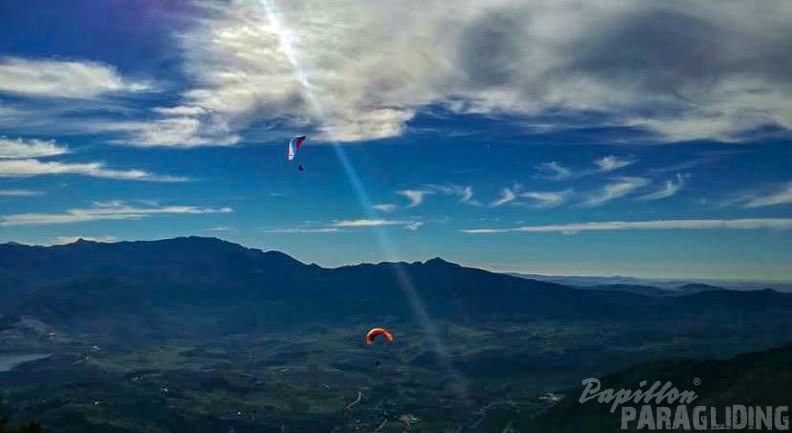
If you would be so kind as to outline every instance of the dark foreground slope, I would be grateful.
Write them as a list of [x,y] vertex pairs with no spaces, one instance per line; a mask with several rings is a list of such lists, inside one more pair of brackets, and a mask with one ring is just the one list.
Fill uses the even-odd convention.
[[[650,385],[658,380],[663,384],[670,382],[681,391],[694,391],[697,398],[687,405],[691,414],[693,407],[702,406],[717,408],[719,416],[723,416],[724,407],[738,405],[763,408],[789,406],[792,401],[792,345],[787,345],[766,351],[742,354],[726,360],[678,360],[651,362],[609,375],[601,379],[602,388],[637,390],[640,382],[646,380]],[[599,404],[595,399],[581,404],[578,400],[583,392],[583,387],[568,391],[564,399],[531,422],[527,422],[523,427],[530,426],[530,431],[559,432],[612,432],[621,431],[620,409],[610,414],[610,404]],[[636,431],[637,423],[628,423],[629,431]],[[623,406],[633,406],[639,410],[643,404],[637,405],[627,403]],[[665,403],[655,406],[670,406],[673,410],[676,405]],[[722,417],[718,424],[724,424]]]

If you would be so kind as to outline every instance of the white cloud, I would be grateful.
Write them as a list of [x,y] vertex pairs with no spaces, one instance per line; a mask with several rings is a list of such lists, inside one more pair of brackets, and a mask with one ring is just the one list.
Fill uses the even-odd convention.
[[634,160],[620,159],[618,157],[611,155],[600,158],[594,161],[594,164],[598,167],[600,172],[608,172],[625,167],[629,166],[635,162]]
[[0,137],[0,159],[9,159],[32,158],[55,156],[64,154],[69,152],[66,148],[58,145],[55,141],[47,141],[34,139],[24,140],[20,138],[16,139],[9,139],[5,137]]
[[39,214],[33,213],[5,215],[0,217],[0,226],[25,226],[78,223],[105,220],[137,220],[157,215],[176,214],[185,214],[192,215],[230,213],[232,209],[228,207],[220,208],[205,208],[193,206],[162,206],[154,204],[142,206],[131,205],[121,201],[113,201],[111,202],[95,202],[92,207],[85,209],[70,209],[64,213],[48,214]]
[[204,230],[204,231],[211,232],[231,232],[236,231],[236,229],[232,227],[224,226],[219,226],[215,227],[212,227]]
[[672,180],[667,180],[662,189],[656,191],[639,197],[640,200],[658,200],[667,198],[673,196],[683,189],[689,176],[678,174],[676,176],[676,181]]
[[465,233],[476,234],[487,234],[517,232],[542,233],[554,233],[572,234],[585,231],[647,230],[682,230],[717,229],[792,229],[792,219],[782,218],[767,218],[765,219],[736,219],[730,220],[710,219],[688,220],[664,220],[631,222],[619,221],[537,226],[527,226],[505,229],[475,229],[461,230]]
[[86,241],[106,243],[114,242],[118,239],[113,236],[106,235],[101,237],[79,236],[60,236],[55,239],[55,244],[60,245],[65,245],[74,243],[81,239]]
[[0,197],[24,197],[39,196],[45,194],[41,191],[27,190],[0,190]]
[[504,188],[501,193],[500,197],[488,205],[493,208],[498,207],[511,202],[515,200],[517,196],[514,191],[508,188]]
[[556,180],[564,180],[573,177],[572,171],[556,162],[552,160],[552,162],[540,164],[537,168],[541,176],[547,177]]
[[417,230],[425,224],[422,222],[414,222],[407,225],[405,225],[405,229],[412,230],[410,231],[415,231]]
[[741,203],[743,207],[752,208],[792,204],[792,181],[783,185],[779,186],[772,190],[766,191],[763,193],[754,193],[744,194],[733,202]]
[[58,175],[71,174],[102,178],[125,180],[168,182],[182,182],[188,179],[182,177],[158,175],[141,170],[119,170],[106,168],[103,163],[96,162],[84,163],[44,162],[34,159],[17,159],[13,160],[0,160],[0,177],[26,177],[46,175]]
[[338,233],[353,229],[395,226],[400,226],[406,229],[414,231],[420,228],[425,223],[418,221],[392,220],[386,219],[357,219],[355,220],[343,220],[337,221],[327,224],[306,224],[295,227],[277,228],[267,229],[263,231],[267,233],[294,234],[328,233]]
[[309,227],[297,227],[295,228],[269,229],[263,231],[266,233],[291,234],[301,234],[324,233],[334,233],[342,231],[336,227],[317,227],[313,228]]
[[147,90],[151,87],[146,83],[130,81],[120,76],[113,67],[96,62],[48,60],[41,59],[37,60],[26,59],[15,57],[0,58],[0,93],[9,93],[25,96],[63,98],[94,98],[108,93],[127,92],[138,92]]
[[377,205],[373,205],[373,208],[378,211],[386,213],[389,213],[394,211],[397,210],[398,206],[394,204],[375,204]]
[[418,207],[424,200],[425,196],[433,193],[432,191],[422,190],[403,190],[395,192],[407,198],[410,202],[407,206],[409,208]]
[[428,189],[443,195],[450,196],[454,196],[458,197],[460,203],[471,203],[474,195],[473,188],[472,186],[452,185],[427,185]]
[[[276,2],[280,24],[269,20],[259,1],[234,0],[220,4],[209,0],[196,2],[203,12],[192,27],[179,35],[185,69],[196,87],[183,95],[183,105],[208,110],[234,129],[260,121],[286,120],[319,126],[324,134],[347,142],[400,135],[415,112],[430,104],[441,104],[456,112],[531,116],[549,113],[600,113],[583,123],[641,127],[670,140],[714,139],[739,140],[742,132],[768,125],[792,128],[792,95],[788,57],[788,23],[792,15],[784,0],[764,2],[762,13],[755,13],[750,2],[732,1],[714,3],[689,0],[662,4],[643,0],[598,2],[521,0],[426,0],[417,8],[412,2],[371,2],[363,0]],[[303,85],[307,80],[314,97],[307,97]],[[487,62],[481,62],[481,52],[487,52]]]
[[551,208],[559,206],[568,201],[573,192],[570,188],[566,190],[550,192],[540,192],[536,191],[530,192],[524,192],[519,194],[520,197],[529,199],[533,201],[536,208]]
[[[459,203],[474,205],[481,205],[477,201],[473,200],[474,191],[472,186],[466,186],[449,184],[443,185],[426,185],[418,189],[412,189],[396,191],[396,194],[403,196],[410,201],[404,208],[411,208],[416,207],[423,203],[427,195],[438,194],[444,196],[456,197]],[[392,204],[377,204],[372,207],[381,212],[389,213],[399,209],[399,206]]]
[[170,116],[197,116],[208,113],[206,112],[208,111],[203,108],[195,106],[179,106],[175,107],[158,107],[151,110],[155,112],[163,115]]
[[226,125],[203,121],[196,117],[176,116],[178,117],[168,117],[148,122],[117,122],[97,124],[95,128],[100,131],[123,132],[130,134],[126,137],[114,141],[115,143],[142,147],[164,147],[187,148],[206,146],[230,146],[238,143],[242,139],[239,135],[230,133]]
[[587,194],[584,200],[580,205],[586,207],[595,207],[600,206],[606,203],[626,196],[638,189],[648,185],[649,181],[643,178],[635,177],[622,177],[616,179],[611,183],[605,185],[596,191]]
[[337,228],[351,228],[374,227],[388,226],[405,225],[405,226],[414,223],[409,221],[380,219],[358,219],[356,220],[344,220],[335,222],[330,226]]

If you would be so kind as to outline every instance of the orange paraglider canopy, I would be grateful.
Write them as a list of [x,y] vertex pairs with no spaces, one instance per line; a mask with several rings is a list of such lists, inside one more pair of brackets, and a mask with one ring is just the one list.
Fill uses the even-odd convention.
[[366,344],[373,344],[375,339],[380,335],[384,335],[389,342],[394,340],[393,334],[389,330],[382,328],[373,328],[367,333],[366,338]]

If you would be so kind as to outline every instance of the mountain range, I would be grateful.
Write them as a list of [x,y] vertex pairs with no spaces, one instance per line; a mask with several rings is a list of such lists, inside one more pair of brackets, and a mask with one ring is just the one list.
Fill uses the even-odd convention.
[[24,319],[63,331],[138,339],[237,333],[261,327],[278,328],[311,324],[391,321],[413,321],[425,313],[434,318],[470,321],[501,319],[631,321],[667,323],[671,321],[748,319],[755,316],[767,325],[788,320],[792,311],[792,295],[769,290],[742,292],[706,286],[686,286],[669,296],[657,296],[665,291],[649,286],[602,286],[584,289],[459,266],[437,258],[424,262],[364,264],[330,269],[303,263],[281,252],[252,249],[213,238],[188,237],[156,241],[101,243],[81,240],[69,245],[45,247],[10,244],[0,245],[0,326],[9,326]]

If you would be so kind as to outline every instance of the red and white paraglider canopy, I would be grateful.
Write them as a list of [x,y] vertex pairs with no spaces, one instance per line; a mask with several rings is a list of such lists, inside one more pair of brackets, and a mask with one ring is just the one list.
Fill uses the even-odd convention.
[[305,136],[298,136],[290,139],[288,146],[287,155],[288,160],[290,161],[294,159],[297,152],[306,138]]

